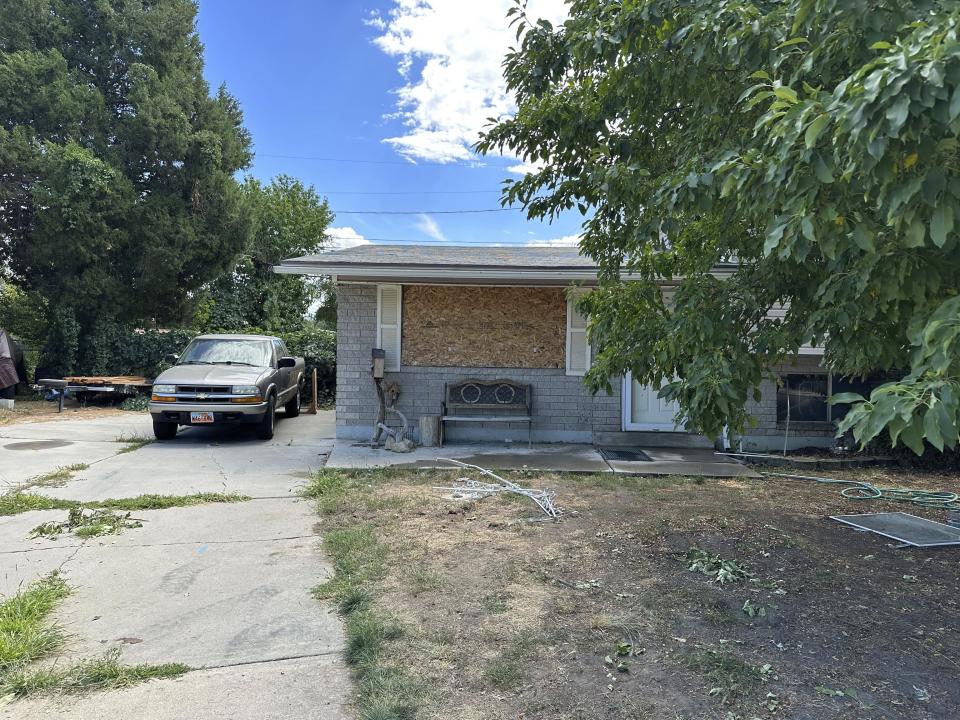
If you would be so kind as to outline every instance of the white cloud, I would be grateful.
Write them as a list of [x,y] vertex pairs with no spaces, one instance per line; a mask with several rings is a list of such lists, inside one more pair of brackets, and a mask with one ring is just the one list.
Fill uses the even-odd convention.
[[574,247],[578,246],[581,239],[579,235],[571,235],[558,238],[539,240],[530,240],[524,244],[529,247]]
[[332,250],[342,249],[364,245],[371,244],[371,241],[365,238],[353,228],[348,226],[342,227],[331,227],[327,229],[327,235],[330,241],[327,249]]
[[[408,159],[447,162],[471,159],[471,148],[490,118],[513,113],[515,107],[505,88],[501,64],[510,46],[516,44],[515,31],[509,27],[506,11],[514,4],[509,0],[486,0],[469,3],[459,0],[394,0],[395,5],[386,18],[376,13],[367,23],[382,32],[374,41],[384,52],[398,59],[398,70],[406,83],[397,90],[399,116],[406,126],[405,134],[384,139]],[[527,11],[531,18],[544,18],[557,25],[567,16],[566,0],[530,0]],[[412,71],[422,63],[418,73]]]
[[540,171],[545,166],[541,163],[522,162],[518,164],[509,166],[505,169],[512,174],[525,175],[534,173]]
[[416,224],[417,228],[430,237],[442,242],[447,242],[448,240],[435,220],[427,214],[421,214],[419,220]]

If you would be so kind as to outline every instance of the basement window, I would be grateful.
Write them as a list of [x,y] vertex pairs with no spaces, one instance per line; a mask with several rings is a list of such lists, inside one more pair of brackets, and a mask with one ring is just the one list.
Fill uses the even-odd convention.
[[825,423],[836,423],[843,419],[850,408],[850,404],[831,405],[826,401],[831,395],[852,392],[867,397],[879,385],[889,380],[897,374],[876,373],[864,378],[855,378],[833,375],[829,373],[781,374],[782,385],[777,389],[777,422],[782,425],[786,423],[789,407],[790,422]]
[[797,422],[832,423],[831,407],[827,401],[831,391],[831,376],[825,373],[814,374],[787,374],[781,376],[782,385],[777,389],[777,424],[786,424],[788,417],[791,423]]

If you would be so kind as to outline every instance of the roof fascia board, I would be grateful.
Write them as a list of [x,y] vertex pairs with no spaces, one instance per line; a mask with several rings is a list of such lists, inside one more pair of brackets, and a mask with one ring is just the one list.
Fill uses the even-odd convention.
[[[274,265],[274,272],[284,274],[362,277],[374,279],[401,279],[406,276],[422,279],[461,280],[481,279],[490,280],[523,280],[596,281],[598,276],[595,268],[575,269],[566,268],[548,269],[504,269],[473,267],[469,268],[441,268],[410,265],[377,266],[349,265],[336,265],[294,264]],[[711,273],[719,278],[731,275],[734,268],[719,266]],[[628,280],[637,278],[632,273],[625,273],[622,278]]]

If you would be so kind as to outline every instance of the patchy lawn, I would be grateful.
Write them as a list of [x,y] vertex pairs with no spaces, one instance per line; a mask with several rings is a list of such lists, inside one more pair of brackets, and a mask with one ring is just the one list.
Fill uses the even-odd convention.
[[[357,676],[361,718],[619,718],[748,720],[752,718],[889,718],[925,720],[960,716],[960,627],[958,623],[960,549],[895,549],[890,541],[828,520],[829,514],[902,510],[942,520],[944,513],[887,502],[858,502],[841,498],[837,488],[790,481],[512,474],[508,477],[527,486],[554,488],[567,515],[558,523],[542,522],[531,501],[511,495],[467,503],[444,500],[431,486],[461,475],[400,470],[346,474],[322,471],[307,489],[322,517],[319,527],[338,574],[315,593],[334,602],[347,621],[348,658]],[[885,484],[956,491],[956,477],[861,470],[836,474]]]

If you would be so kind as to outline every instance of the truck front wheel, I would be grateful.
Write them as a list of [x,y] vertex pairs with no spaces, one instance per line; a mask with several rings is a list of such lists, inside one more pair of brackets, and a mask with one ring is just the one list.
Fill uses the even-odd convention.
[[296,417],[300,414],[301,408],[301,395],[303,387],[302,384],[298,384],[295,394],[290,401],[285,404],[284,409],[286,417]]
[[160,421],[156,419],[153,419],[153,430],[156,440],[170,440],[176,437],[178,429],[177,423]]
[[270,395],[267,404],[267,409],[262,419],[256,427],[256,433],[258,438],[264,440],[271,440],[274,436],[276,405],[276,396]]

